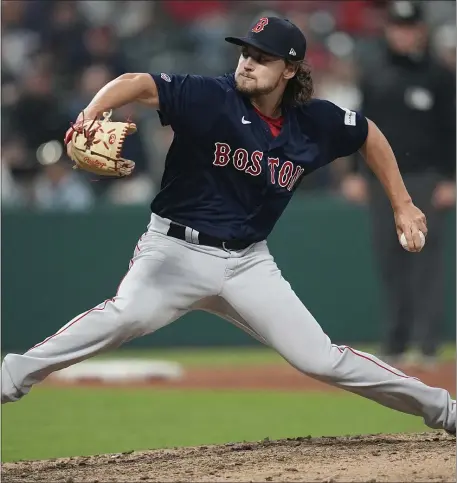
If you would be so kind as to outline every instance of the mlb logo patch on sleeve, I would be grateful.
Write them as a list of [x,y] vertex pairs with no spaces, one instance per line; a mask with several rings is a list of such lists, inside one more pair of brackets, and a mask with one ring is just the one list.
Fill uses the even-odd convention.
[[344,119],[344,123],[345,125],[354,126],[356,125],[356,113],[346,108],[343,108],[346,113]]

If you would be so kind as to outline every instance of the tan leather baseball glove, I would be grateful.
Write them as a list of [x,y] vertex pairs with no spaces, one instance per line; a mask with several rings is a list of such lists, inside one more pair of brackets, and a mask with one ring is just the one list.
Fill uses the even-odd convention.
[[116,177],[123,177],[131,174],[135,166],[134,162],[121,157],[122,149],[126,136],[133,134],[137,131],[136,125],[131,122],[114,122],[111,120],[112,110],[108,112],[103,113],[104,118],[101,120],[83,120],[71,126],[66,135],[65,142],[69,156],[75,162],[74,169],[79,168],[98,175]]

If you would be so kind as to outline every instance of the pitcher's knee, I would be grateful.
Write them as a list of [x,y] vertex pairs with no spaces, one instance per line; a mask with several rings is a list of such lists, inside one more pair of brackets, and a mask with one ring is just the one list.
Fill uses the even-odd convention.
[[344,358],[347,353],[344,349],[335,345],[330,345],[327,349],[322,351],[317,354],[313,353],[300,354],[292,364],[301,371],[311,376],[324,379],[339,380],[345,380],[352,375],[350,373],[350,367],[348,373],[348,365],[342,363]]
[[310,369],[309,374],[312,375],[323,378],[334,378],[337,372],[335,367],[332,362],[329,357],[329,359],[320,359],[316,360],[310,365]]
[[338,369],[333,359],[330,354],[322,354],[318,356],[312,356],[303,354],[301,357],[297,357],[293,360],[289,360],[290,363],[299,370],[307,375],[325,379],[330,378],[334,378],[337,374]]

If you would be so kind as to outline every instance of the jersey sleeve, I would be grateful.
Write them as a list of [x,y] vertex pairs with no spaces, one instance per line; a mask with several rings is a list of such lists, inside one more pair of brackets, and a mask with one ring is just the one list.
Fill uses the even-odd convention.
[[359,112],[340,107],[330,101],[322,100],[315,100],[317,101],[314,107],[314,114],[318,118],[320,127],[324,134],[323,139],[328,145],[326,151],[330,157],[329,162],[338,158],[348,156],[355,153],[362,147],[366,140],[368,133],[368,120]]
[[201,134],[207,132],[214,123],[221,112],[225,97],[225,92],[223,87],[216,78],[193,75],[180,75],[156,74],[152,73],[151,75],[157,86],[159,98],[159,116],[163,126],[171,126],[175,132],[183,131]]

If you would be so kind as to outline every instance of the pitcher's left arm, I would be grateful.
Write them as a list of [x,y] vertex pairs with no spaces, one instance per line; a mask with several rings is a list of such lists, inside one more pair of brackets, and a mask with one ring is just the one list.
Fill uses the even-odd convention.
[[365,142],[359,151],[368,166],[373,172],[382,185],[391,204],[393,211],[398,238],[403,232],[407,241],[409,250],[417,252],[421,250],[422,246],[419,231],[426,235],[427,231],[426,218],[423,212],[415,206],[407,190],[400,172],[398,166],[395,156],[389,143],[384,135],[372,120],[368,120],[368,134]]

